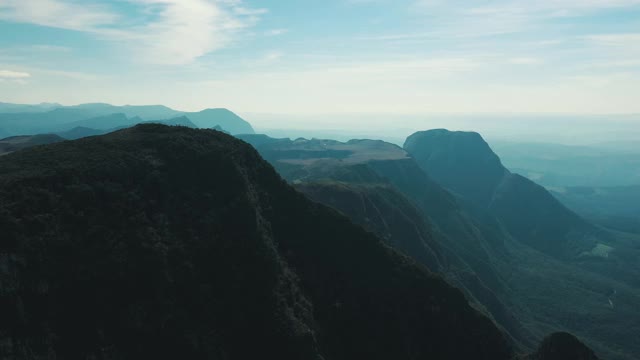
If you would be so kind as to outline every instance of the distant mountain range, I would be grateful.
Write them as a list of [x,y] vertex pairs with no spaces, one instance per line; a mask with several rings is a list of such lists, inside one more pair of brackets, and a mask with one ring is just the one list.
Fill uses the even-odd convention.
[[0,103],[0,137],[49,133],[55,133],[63,135],[69,131],[72,138],[85,133],[99,134],[146,122],[172,123],[201,128],[213,128],[217,126],[232,134],[253,134],[254,130],[249,123],[227,109],[209,109],[198,112],[180,112],[164,106],[115,106],[107,104],[86,104],[74,106],[60,106],[56,104],[30,105],[23,105]]

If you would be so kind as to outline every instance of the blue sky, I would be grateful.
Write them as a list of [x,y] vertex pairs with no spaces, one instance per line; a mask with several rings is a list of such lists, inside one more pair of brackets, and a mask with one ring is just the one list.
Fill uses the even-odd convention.
[[0,0],[0,101],[28,103],[55,102],[66,104],[105,102],[120,104],[164,104],[182,110],[197,110],[209,107],[226,107],[241,112],[288,114],[362,113],[430,114],[434,113],[640,113],[640,0],[327,0],[323,1],[283,0]]

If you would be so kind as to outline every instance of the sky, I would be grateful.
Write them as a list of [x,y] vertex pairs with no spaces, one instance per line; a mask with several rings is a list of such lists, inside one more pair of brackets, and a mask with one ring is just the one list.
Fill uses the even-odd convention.
[[542,113],[601,114],[640,113],[640,0],[177,0],[0,0],[0,101],[23,103],[57,102],[67,105],[90,102],[106,102],[116,104],[163,104],[180,110],[191,111],[220,106],[242,113],[277,114],[305,114]]

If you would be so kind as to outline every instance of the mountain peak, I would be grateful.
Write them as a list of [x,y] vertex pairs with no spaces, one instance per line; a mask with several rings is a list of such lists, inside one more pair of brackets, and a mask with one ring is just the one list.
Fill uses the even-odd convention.
[[225,108],[210,108],[194,113],[186,113],[187,117],[200,128],[207,128],[211,129],[219,126],[234,135],[241,134],[254,134],[255,132],[251,125],[249,123],[233,112]]
[[404,147],[433,178],[453,191],[475,202],[485,205],[490,201],[493,192],[504,176],[509,173],[481,135],[475,132],[450,131],[445,129],[433,130],[418,132],[407,138]]
[[224,112],[236,115],[232,111],[226,108],[207,108],[202,110],[201,109],[200,113],[211,112]]
[[561,258],[576,256],[585,251],[590,251],[595,245],[593,238],[594,229],[582,219],[558,202],[546,189],[519,175],[510,173],[502,164],[499,158],[479,134],[471,132],[453,132],[441,129],[421,132],[411,135],[405,143],[405,149],[434,180],[458,195],[474,207],[485,209],[500,220],[512,236],[536,249]]

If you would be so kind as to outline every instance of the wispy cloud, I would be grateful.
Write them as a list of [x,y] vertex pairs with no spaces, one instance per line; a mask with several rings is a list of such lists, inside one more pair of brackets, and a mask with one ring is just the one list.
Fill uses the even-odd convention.
[[30,73],[20,71],[4,70],[0,70],[0,83],[10,83],[22,85],[27,84],[27,80],[31,77]]
[[[165,64],[183,64],[188,63],[199,57],[228,45],[239,31],[255,24],[267,10],[247,7],[241,0],[123,0],[137,7],[139,13],[131,14],[104,0],[85,1],[65,0],[3,0],[0,4],[0,20],[25,23],[91,33],[98,35],[101,39],[118,41],[135,50],[135,57],[145,62]],[[138,18],[148,19],[144,24],[138,24]]]
[[32,76],[28,73],[24,72],[20,72],[8,70],[0,70],[0,78],[10,80],[25,79],[30,77]]
[[431,20],[441,17],[448,19],[438,25],[451,36],[490,36],[520,32],[539,26],[549,20],[565,17],[578,17],[591,14],[601,10],[640,7],[640,0],[539,0],[535,1],[525,0],[490,0],[486,1],[470,0],[415,0],[413,7],[417,12],[429,16]]

